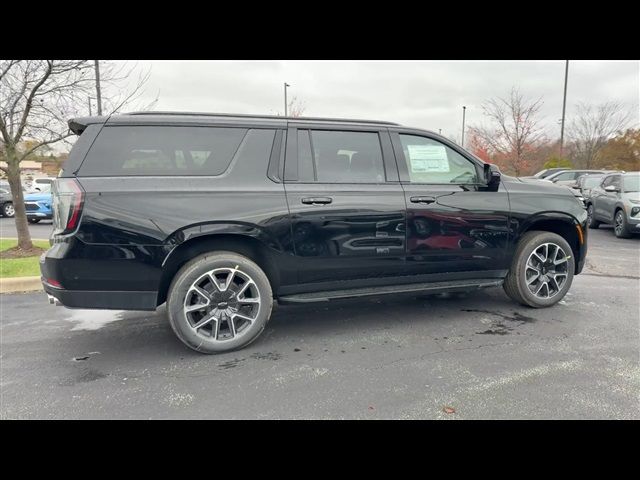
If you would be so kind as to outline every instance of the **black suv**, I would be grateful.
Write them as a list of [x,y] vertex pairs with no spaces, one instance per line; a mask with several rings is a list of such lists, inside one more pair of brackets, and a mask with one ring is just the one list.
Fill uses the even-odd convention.
[[330,119],[152,112],[70,119],[70,130],[80,135],[53,188],[54,226],[50,248],[41,259],[42,280],[51,302],[77,308],[152,310],[165,302],[171,327],[187,346],[209,354],[243,347],[258,337],[269,320],[274,302],[317,302],[341,298],[392,293],[465,291],[502,285],[511,299],[532,307],[548,307],[562,299],[585,263],[587,212],[569,189],[545,182],[508,177],[440,135],[387,122]]

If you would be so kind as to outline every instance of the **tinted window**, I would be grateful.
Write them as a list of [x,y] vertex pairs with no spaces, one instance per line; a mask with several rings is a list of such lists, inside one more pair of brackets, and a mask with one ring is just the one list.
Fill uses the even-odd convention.
[[401,134],[400,137],[409,174],[410,182],[415,183],[444,184],[454,183],[458,184],[471,183],[478,183],[477,171],[474,163],[447,146],[433,139],[419,136]]
[[378,134],[370,132],[353,132],[313,130],[311,134],[311,145],[315,167],[317,182],[346,183],[383,183],[385,179],[381,147]]
[[576,175],[576,172],[567,172],[565,173],[561,173],[556,176],[552,178],[552,181],[566,181],[574,179]]
[[190,175],[219,175],[225,172],[244,137],[248,129],[232,128],[202,127],[133,126],[135,127],[105,127],[98,136],[81,167],[80,173],[85,176],[99,176]]
[[601,182],[602,178],[603,177],[591,176],[586,176],[588,177],[583,177],[583,178],[582,182],[584,187],[588,188],[592,188],[596,186]]
[[616,176],[609,176],[607,177],[606,177],[602,184],[602,188],[604,188],[608,186],[613,184],[616,178]]

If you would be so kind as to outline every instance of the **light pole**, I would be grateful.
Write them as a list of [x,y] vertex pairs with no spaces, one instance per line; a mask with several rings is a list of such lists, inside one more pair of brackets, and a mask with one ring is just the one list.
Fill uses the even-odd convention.
[[96,86],[96,90],[97,98],[96,96],[97,103],[98,115],[102,115],[101,91],[100,81],[100,78],[99,61],[95,59],[95,64]]
[[92,116],[92,109],[91,100],[95,98],[94,97],[88,96],[88,102],[89,112],[89,116]]
[[461,145],[464,149],[464,142],[465,124],[466,106],[463,106],[463,110],[462,127],[462,136]]
[[570,61],[566,60],[565,67],[565,79],[564,86],[563,105],[562,114],[561,127],[560,150],[560,157],[562,157],[563,153],[564,128],[565,121],[566,101],[567,90],[568,74],[568,70],[569,62]]
[[440,127],[439,132],[440,136],[441,134],[442,129]]
[[291,87],[290,86],[289,84],[285,82],[284,85],[284,115],[286,118],[287,114],[287,87]]

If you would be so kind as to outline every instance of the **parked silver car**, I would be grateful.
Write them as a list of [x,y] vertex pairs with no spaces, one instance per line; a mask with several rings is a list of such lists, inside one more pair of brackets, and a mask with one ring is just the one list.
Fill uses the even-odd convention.
[[629,173],[615,173],[604,176],[600,184],[592,189],[587,204],[588,222],[589,228],[598,228],[600,223],[613,224],[615,235],[620,238],[628,238],[634,233],[640,233],[640,172],[631,172]]

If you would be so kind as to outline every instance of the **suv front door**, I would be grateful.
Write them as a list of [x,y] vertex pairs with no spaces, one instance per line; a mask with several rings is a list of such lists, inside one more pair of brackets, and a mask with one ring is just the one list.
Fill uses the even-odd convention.
[[[288,130],[285,165],[285,188],[290,214],[296,266],[299,284],[326,283],[326,289],[349,287],[340,281],[371,279],[370,285],[380,285],[392,282],[391,278],[403,273],[405,248],[405,199],[399,181],[388,132],[384,129],[309,125],[297,123]],[[366,285],[359,281],[356,286]]]
[[443,280],[477,276],[488,277],[503,276],[508,268],[507,250],[509,235],[509,199],[504,186],[500,184],[497,191],[491,191],[486,186],[482,177],[482,165],[464,154],[462,150],[435,137],[409,131],[392,131],[391,136],[407,207],[407,273],[440,276]]

